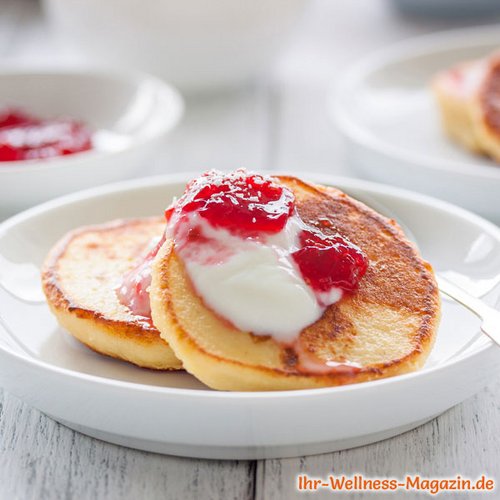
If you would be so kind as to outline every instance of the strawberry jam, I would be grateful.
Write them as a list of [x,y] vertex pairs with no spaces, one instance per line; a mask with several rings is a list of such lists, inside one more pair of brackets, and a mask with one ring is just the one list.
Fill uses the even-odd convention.
[[241,237],[251,237],[262,233],[271,234],[281,232],[294,210],[294,197],[292,192],[272,180],[256,174],[250,174],[243,170],[238,170],[225,176],[221,172],[211,171],[189,183],[184,194],[174,207],[168,208],[166,214],[168,220],[175,210],[181,215],[195,211],[215,228],[222,228]]
[[291,255],[298,266],[305,281],[315,290],[321,292],[328,292],[334,287],[349,291],[353,291],[368,268],[368,260],[361,250],[341,235],[326,236],[316,231],[304,230],[299,236],[301,248]]
[[[199,227],[188,224],[189,228],[182,231],[182,216],[195,212],[209,223],[212,227],[225,229],[235,236],[262,239],[282,231],[290,218],[299,216],[295,208],[295,197],[291,190],[269,178],[241,169],[227,175],[216,171],[210,171],[189,183],[183,196],[165,212],[168,222],[175,212],[179,218],[175,225],[177,230],[173,235],[177,245],[183,249],[207,242]],[[297,250],[290,249],[291,255],[305,282],[320,295],[335,288],[350,291],[354,291],[368,268],[368,260],[361,250],[340,234],[329,236],[322,233],[321,228],[332,229],[333,225],[329,218],[319,218],[319,229],[309,227],[302,223],[304,228],[298,236]],[[223,255],[223,248],[217,250],[217,255]]]
[[92,149],[92,138],[91,133],[84,124],[74,120],[62,118],[56,119],[40,119],[16,109],[7,109],[0,112],[0,161],[12,161],[42,159],[68,155]]

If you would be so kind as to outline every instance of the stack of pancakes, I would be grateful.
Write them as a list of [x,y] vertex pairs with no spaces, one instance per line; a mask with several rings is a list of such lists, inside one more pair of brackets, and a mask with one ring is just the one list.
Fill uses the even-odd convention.
[[437,286],[430,265],[425,262],[394,221],[388,219],[336,189],[309,184],[291,176],[276,179],[294,192],[298,213],[305,222],[313,225],[320,220],[330,219],[333,229],[357,244],[369,258],[369,267],[357,290],[327,308],[321,318],[301,332],[297,344],[299,352],[273,339],[238,330],[208,308],[194,290],[173,242],[167,239],[153,262],[150,295],[152,318],[137,316],[117,299],[116,290],[123,276],[137,265],[137,259],[154,238],[162,235],[165,224],[159,219],[128,220],[79,229],[69,234],[49,253],[43,269],[43,286],[49,304],[61,325],[79,340],[97,352],[133,363],[139,366],[161,370],[174,370],[183,368],[213,389],[245,391],[299,389],[355,383],[409,372],[422,367],[432,347],[438,326],[440,306]]
[[438,105],[444,129],[451,139],[472,152],[488,156],[500,163],[500,51],[485,58],[461,63],[453,67],[440,72],[433,80],[432,88]]

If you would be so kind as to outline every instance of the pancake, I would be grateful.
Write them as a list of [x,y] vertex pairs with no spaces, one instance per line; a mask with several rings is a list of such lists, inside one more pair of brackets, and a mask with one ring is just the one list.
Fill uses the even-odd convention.
[[161,337],[149,318],[135,315],[130,309],[119,301],[115,291],[126,273],[132,269],[153,238],[163,235],[165,224],[163,217],[131,220],[120,220],[96,226],[83,227],[68,234],[49,253],[42,270],[43,289],[50,307],[61,326],[81,342],[99,353],[126,361],[142,367],[160,370],[180,369],[182,365],[169,346]]
[[432,87],[439,108],[444,129],[451,139],[472,152],[488,156],[500,163],[500,54],[496,53],[486,58],[459,64],[438,74],[434,79]]
[[488,70],[482,83],[477,97],[478,105],[478,134],[483,152],[499,163],[500,161],[500,59],[499,53],[489,59]]
[[303,389],[355,383],[411,372],[423,365],[433,345],[439,321],[440,305],[438,290],[430,265],[424,261],[394,221],[387,219],[338,190],[308,184],[292,177],[278,177],[279,181],[294,191],[298,213],[307,224],[318,225],[327,218],[332,222],[330,229],[321,224],[325,234],[339,232],[361,248],[369,258],[370,265],[357,290],[327,308],[319,320],[301,331],[297,346],[293,349],[273,339],[238,330],[205,306],[202,300],[195,292],[181,260],[177,255],[172,241],[166,240],[154,261],[150,297],[154,324],[182,362],[185,369],[213,389],[249,391]]

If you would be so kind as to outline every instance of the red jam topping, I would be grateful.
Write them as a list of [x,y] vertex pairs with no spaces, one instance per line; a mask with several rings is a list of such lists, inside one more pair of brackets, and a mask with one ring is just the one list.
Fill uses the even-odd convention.
[[316,231],[303,230],[300,236],[301,248],[291,255],[298,266],[305,281],[315,290],[322,292],[328,292],[334,287],[349,291],[355,290],[368,267],[368,260],[361,250],[341,235],[328,236]]
[[[226,175],[216,171],[210,171],[189,183],[183,196],[165,212],[168,222],[175,213],[181,216],[188,213],[196,212],[214,227],[226,229],[233,234],[242,237],[254,237],[278,233],[284,228],[289,218],[297,213],[295,209],[295,198],[292,191],[269,178],[247,172],[241,169]],[[307,284],[317,292],[327,292],[334,288],[340,288],[345,291],[354,291],[368,268],[368,259],[358,247],[339,234],[328,236],[322,233],[321,228],[331,229],[333,225],[329,218],[318,219],[319,229],[312,228],[303,230],[299,237],[299,249],[291,254]],[[218,243],[205,237],[199,226],[189,225],[188,229],[174,232],[177,244],[184,249],[194,243],[203,244]],[[224,248],[217,249],[216,255],[224,254]]]
[[92,149],[92,138],[91,133],[84,124],[74,120],[62,118],[58,119],[39,119],[16,109],[6,109],[0,113],[0,161],[12,161],[42,159],[72,154]]
[[219,172],[211,171],[189,183],[184,194],[174,207],[167,208],[166,215],[168,221],[174,210],[184,214],[195,211],[215,228],[223,228],[236,235],[243,237],[255,236],[260,233],[277,233],[283,229],[288,219],[294,211],[294,197],[292,192],[272,180],[256,174],[249,174],[243,170],[238,170],[230,174],[224,175]]
[[[212,265],[231,256],[233,251],[223,238],[219,241],[216,236],[206,234],[200,221],[192,220],[190,216],[195,213],[215,229],[224,229],[232,235],[243,239],[250,238],[265,242],[273,235],[283,230],[291,217],[300,217],[295,207],[295,197],[291,190],[270,178],[248,173],[242,169],[226,175],[212,170],[189,183],[183,195],[166,210],[165,215],[168,222],[167,235],[174,238],[177,251],[182,250],[183,257],[204,254],[203,265]],[[360,249],[340,234],[324,235],[322,229],[334,230],[334,225],[330,219],[322,218],[318,220],[319,228],[311,227],[302,222],[303,228],[298,235],[298,240],[288,254],[294,261],[304,280],[315,292],[319,302],[323,303],[322,294],[338,289],[349,292],[354,291],[368,268],[368,259]],[[116,291],[121,302],[129,307],[134,314],[150,318],[149,288],[151,281],[151,263],[166,237],[153,247],[125,277],[123,283]]]

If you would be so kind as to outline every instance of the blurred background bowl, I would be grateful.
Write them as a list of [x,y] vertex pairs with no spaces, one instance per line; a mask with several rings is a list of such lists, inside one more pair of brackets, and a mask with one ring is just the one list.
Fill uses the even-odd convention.
[[185,91],[197,91],[238,85],[257,76],[272,61],[306,5],[308,0],[181,0],[43,0],[45,10],[56,32],[65,43],[91,59],[142,69],[166,79]]
[[86,69],[77,71],[0,69],[0,107],[18,107],[33,115],[43,118],[67,117],[84,122],[94,133],[92,150],[70,155],[38,160],[0,162],[0,219],[20,210],[62,194],[97,185],[130,177],[143,166],[153,159],[158,151],[164,146],[166,136],[177,124],[183,113],[183,102],[176,90],[157,78],[133,72],[122,72]]

